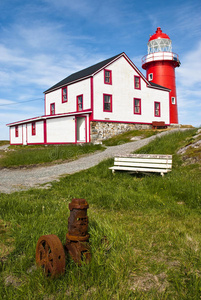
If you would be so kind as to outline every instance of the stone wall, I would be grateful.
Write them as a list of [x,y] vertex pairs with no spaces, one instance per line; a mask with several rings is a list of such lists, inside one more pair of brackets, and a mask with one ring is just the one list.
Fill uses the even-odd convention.
[[105,122],[91,122],[90,124],[91,138],[91,142],[94,143],[101,143],[101,141],[112,137],[118,134],[128,131],[132,130],[149,129],[153,127],[151,125],[141,124],[121,123]]

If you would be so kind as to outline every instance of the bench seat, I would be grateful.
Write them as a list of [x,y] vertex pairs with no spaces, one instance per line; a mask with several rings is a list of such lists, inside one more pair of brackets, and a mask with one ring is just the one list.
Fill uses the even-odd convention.
[[167,126],[164,121],[153,121],[152,124],[152,129],[166,129],[167,127]]

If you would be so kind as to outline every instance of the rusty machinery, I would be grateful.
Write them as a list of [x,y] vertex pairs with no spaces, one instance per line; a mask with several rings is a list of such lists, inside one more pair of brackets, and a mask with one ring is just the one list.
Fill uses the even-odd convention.
[[64,273],[65,271],[65,249],[75,262],[80,266],[82,261],[89,262],[91,258],[89,243],[88,224],[87,210],[89,206],[85,199],[72,199],[72,201],[69,205],[70,212],[70,216],[68,219],[68,231],[66,235],[66,243],[63,248],[63,246],[60,240],[57,236],[53,234],[49,235],[44,235],[40,237],[37,243],[36,250],[36,261],[37,265],[43,267],[46,275],[50,275],[51,277],[55,277]]

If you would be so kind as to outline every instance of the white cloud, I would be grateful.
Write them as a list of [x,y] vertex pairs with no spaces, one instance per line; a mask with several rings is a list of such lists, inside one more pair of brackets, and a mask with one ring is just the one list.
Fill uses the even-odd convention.
[[6,106],[10,104],[13,104],[15,102],[10,100],[5,99],[1,99],[0,97],[0,106],[4,106],[5,105]]
[[178,83],[177,84],[177,91],[179,106],[179,113],[180,119],[179,117],[181,123],[187,123],[191,124],[195,126],[199,126],[201,122],[201,63],[200,57],[201,49],[201,39],[194,49],[184,54],[181,58],[181,64],[180,68],[176,69],[176,74]]
[[200,39],[196,48],[185,54],[182,58],[181,67],[177,70],[179,81],[183,86],[186,86],[191,87],[198,84],[201,89],[201,58],[200,60],[201,54],[201,41]]

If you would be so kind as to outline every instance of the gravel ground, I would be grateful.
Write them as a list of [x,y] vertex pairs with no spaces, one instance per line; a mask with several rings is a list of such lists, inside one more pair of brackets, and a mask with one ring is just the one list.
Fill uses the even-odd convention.
[[159,137],[174,131],[183,130],[186,129],[174,129],[170,131],[165,131],[158,134],[145,139],[140,140],[116,146],[108,147],[105,151],[97,153],[92,154],[78,159],[74,161],[51,166],[40,167],[36,167],[31,169],[18,169],[14,170],[8,169],[2,169],[0,172],[0,193],[11,193],[17,191],[26,190],[35,187],[39,188],[41,184],[45,184],[42,188],[47,188],[52,185],[49,183],[52,181],[59,180],[59,177],[67,174],[71,174],[87,169],[96,165],[105,159],[114,157],[116,155],[121,155],[128,154],[142,147],[147,144],[158,136]]

